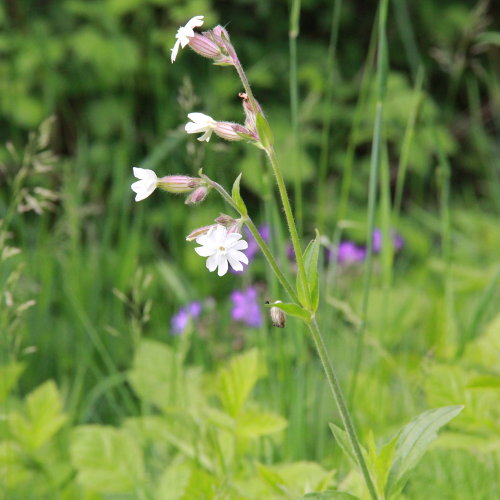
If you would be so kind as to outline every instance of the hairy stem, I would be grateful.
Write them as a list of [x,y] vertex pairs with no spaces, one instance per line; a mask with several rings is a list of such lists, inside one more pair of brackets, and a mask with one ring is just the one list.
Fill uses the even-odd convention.
[[334,399],[354,453],[372,500],[378,500],[378,496],[360,447],[359,441],[348,409],[339,383],[331,362],[322,336],[315,318],[307,324],[312,336]]

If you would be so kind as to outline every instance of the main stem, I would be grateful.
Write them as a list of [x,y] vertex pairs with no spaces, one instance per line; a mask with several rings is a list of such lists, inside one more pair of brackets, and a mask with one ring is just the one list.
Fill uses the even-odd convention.
[[348,409],[339,383],[331,362],[318,325],[316,319],[314,318],[307,324],[312,336],[334,399],[341,417],[343,424],[357,461],[360,468],[372,500],[378,500],[378,496],[372,479],[369,472],[359,444],[359,441]]
[[[368,489],[372,500],[378,500],[378,495],[364,459],[351,417],[346,404],[316,320],[313,316],[307,324],[312,336],[333,396],[341,416],[342,421]],[[274,149],[271,145],[265,150],[271,164],[277,183],[292,241],[298,268],[298,273],[305,287],[308,287],[305,270],[304,259],[296,226],[285,184]],[[258,112],[258,107],[254,98],[244,71],[232,47],[228,43],[228,48],[237,72],[256,113]],[[279,280],[283,283],[281,276],[283,275],[272,255],[268,259]],[[232,199],[219,184],[213,183],[213,185],[233,207]],[[264,248],[268,249],[261,238],[259,244],[264,253]],[[309,290],[306,290],[307,296],[309,296]],[[294,298],[298,296],[294,293]]]

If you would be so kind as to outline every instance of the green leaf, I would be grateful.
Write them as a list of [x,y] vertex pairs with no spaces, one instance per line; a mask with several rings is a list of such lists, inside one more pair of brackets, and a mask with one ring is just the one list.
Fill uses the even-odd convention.
[[359,500],[359,497],[343,492],[331,490],[327,490],[327,491],[315,493],[309,493],[303,496],[301,500]]
[[288,422],[284,418],[277,414],[270,412],[261,412],[252,410],[243,412],[238,416],[236,432],[239,436],[250,438],[256,438],[260,436],[269,435],[279,432],[286,428]]
[[301,319],[308,322],[311,318],[311,313],[300,306],[294,303],[290,303],[274,302],[265,306],[269,308],[272,307],[276,307],[280,309],[286,313],[290,315]]
[[500,389],[500,376],[494,375],[480,375],[472,378],[468,383],[466,388],[473,389]]
[[182,405],[184,398],[188,396],[183,390],[183,373],[181,359],[171,348],[164,344],[153,340],[142,340],[134,354],[133,367],[128,376],[130,383],[137,394],[144,400],[155,405],[159,408],[165,410],[173,406]]
[[259,358],[258,352],[255,348],[249,351],[232,358],[227,368],[223,368],[219,371],[217,379],[217,393],[227,413],[235,418],[239,415],[250,393],[253,389],[257,381],[260,377]]
[[316,229],[316,237],[308,245],[304,253],[304,260],[310,296],[310,302],[312,313],[317,310],[319,303],[319,291],[318,268],[318,263],[320,243],[319,233]]
[[17,382],[25,367],[24,363],[14,362],[0,367],[0,403],[6,400],[11,390]]
[[[333,423],[329,423],[329,427],[335,438],[335,439],[344,452],[351,461],[351,462],[357,466],[357,461],[350,442],[348,438],[347,432],[342,429]],[[362,448],[363,455],[366,455],[366,451]]]
[[271,129],[266,119],[261,113],[257,113],[256,118],[256,124],[257,130],[261,144],[266,149],[272,147],[274,140]]
[[103,493],[119,493],[132,492],[139,484],[145,480],[145,473],[141,449],[126,431],[110,427],[94,425],[96,426],[79,426],[73,433],[70,450],[72,464],[77,470],[77,479],[85,487],[92,491]]
[[401,430],[397,439],[396,448],[386,488],[386,493],[388,497],[400,491],[405,481],[407,473],[416,466],[431,443],[437,436],[438,430],[445,425],[465,408],[461,405],[443,407],[429,410],[419,415]]
[[242,175],[242,173],[240,173],[234,182],[232,189],[232,198],[242,215],[247,215],[247,209],[245,204],[240,194],[240,182]]
[[257,464],[257,470],[266,483],[279,495],[275,498],[301,498],[303,495],[312,490],[324,490],[331,482],[335,471],[325,469],[319,464],[314,462],[300,461],[301,462],[283,463],[272,465]]
[[299,271],[296,278],[296,284],[297,294],[300,302],[305,308],[309,309],[311,304],[310,295],[307,280],[307,275],[303,276]]
[[25,447],[33,451],[38,449],[50,439],[61,427],[65,423],[67,418],[63,411],[62,399],[55,383],[50,380],[38,387],[26,397],[25,410],[24,414],[17,412],[13,412],[10,417],[9,422],[10,429],[14,437]]
[[160,482],[156,498],[164,500],[181,500],[186,492],[192,473],[191,467],[184,463],[180,464],[175,464],[170,466],[163,474],[160,479]]

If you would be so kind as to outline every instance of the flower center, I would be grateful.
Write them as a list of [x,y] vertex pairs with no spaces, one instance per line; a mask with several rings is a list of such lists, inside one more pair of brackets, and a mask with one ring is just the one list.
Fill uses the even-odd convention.
[[224,255],[226,254],[226,248],[223,246],[219,246],[219,252]]

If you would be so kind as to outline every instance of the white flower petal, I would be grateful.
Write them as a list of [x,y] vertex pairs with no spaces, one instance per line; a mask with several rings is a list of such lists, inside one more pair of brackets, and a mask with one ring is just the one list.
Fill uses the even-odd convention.
[[243,265],[237,259],[233,258],[231,254],[228,254],[227,257],[229,263],[233,269],[233,270],[238,271],[242,271],[243,269]]
[[203,257],[208,257],[216,253],[218,251],[214,248],[212,248],[208,246],[203,246],[201,247],[194,248],[197,254]]
[[204,141],[209,142],[210,139],[212,134],[212,130],[207,130],[203,135],[196,139],[199,141]]
[[171,64],[172,62],[173,64],[176,59],[178,52],[180,44],[180,42],[181,41],[177,40],[174,45],[174,46],[171,50]]
[[248,248],[248,244],[246,241],[242,240],[237,240],[232,246],[231,244],[231,249],[234,250],[243,250]]
[[215,123],[215,120],[208,115],[198,112],[192,112],[194,113],[190,113],[186,116],[193,122],[203,125],[211,124]]
[[219,264],[218,269],[218,275],[221,276],[225,275],[227,273],[228,269],[228,261],[226,257],[227,256],[220,256]]
[[134,167],[133,170],[134,176],[139,179],[146,179],[157,180],[157,176],[155,172],[153,170]]
[[218,264],[218,254],[215,254],[208,257],[206,264],[206,266],[210,272],[212,272],[217,268]]
[[238,233],[234,232],[233,233],[229,233],[227,236],[227,244],[233,246],[240,238],[241,240],[242,235]]
[[204,16],[200,16],[195,16],[190,19],[186,24],[185,27],[189,29],[193,29],[193,28],[202,26],[204,21]]
[[243,253],[239,251],[235,250],[231,250],[229,254],[231,257],[248,265],[248,261],[249,263],[247,256]]

